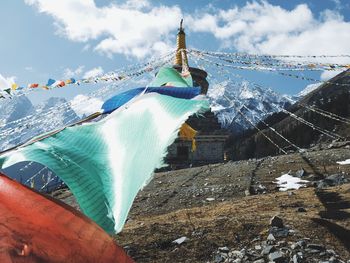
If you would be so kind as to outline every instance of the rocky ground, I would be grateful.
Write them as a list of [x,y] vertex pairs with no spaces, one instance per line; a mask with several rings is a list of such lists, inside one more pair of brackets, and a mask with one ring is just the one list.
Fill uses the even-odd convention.
[[[125,228],[115,239],[119,242],[137,262],[318,262],[350,262],[350,165],[341,165],[336,162],[350,159],[349,143],[342,144],[320,145],[304,153],[294,153],[281,156],[211,165],[156,174],[151,183],[140,192],[135,201]],[[308,181],[305,188],[281,192],[274,182],[276,178],[287,173]],[[56,197],[76,207],[74,199],[68,191],[55,192]]]

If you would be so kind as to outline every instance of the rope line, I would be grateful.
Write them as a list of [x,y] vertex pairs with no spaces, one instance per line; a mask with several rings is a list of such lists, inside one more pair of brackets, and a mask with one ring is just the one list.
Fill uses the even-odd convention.
[[[238,113],[260,133],[261,133],[263,137],[264,137],[281,152],[285,154],[287,154],[288,153],[277,144],[269,137],[258,127],[248,118],[243,114],[241,110],[234,105],[234,102],[227,97],[226,94],[223,94],[223,96],[230,104],[230,106],[233,106]],[[205,69],[204,67],[199,65],[197,60],[196,62],[195,60],[196,65],[200,68]],[[210,79],[212,76],[210,72],[206,72],[208,73],[208,78]]]
[[[315,130],[316,130],[325,135],[332,138],[333,139],[341,139],[341,140],[345,139],[345,138],[337,134],[332,132],[325,129],[323,129],[312,123],[308,121],[307,121],[301,117],[298,116],[293,113],[292,113],[276,104],[274,105],[281,111],[289,115],[293,118],[297,120]],[[221,66],[223,65],[218,65],[214,62],[208,61],[206,62],[210,62],[213,64],[217,66]],[[225,94],[224,96],[226,96]]]
[[[100,88],[96,91],[94,91],[88,94],[89,97],[99,96],[109,92],[111,88],[111,86],[107,86],[109,87],[102,87]],[[19,123],[23,120],[32,118],[36,114],[32,114],[20,119],[15,120],[4,124],[0,125],[0,129],[1,128],[5,127],[11,124],[15,124]],[[117,85],[112,86],[112,88],[116,86],[118,87],[121,84],[132,78],[126,78],[119,82],[115,84]],[[63,103],[60,106],[61,108],[67,107],[71,105],[70,101]],[[84,98],[86,99],[82,99],[80,103],[85,102],[89,100],[89,98]],[[166,58],[168,59],[164,60],[165,64],[169,62],[170,62],[170,58]],[[155,66],[158,67],[152,70],[152,71],[157,70],[160,66],[164,65],[163,64]],[[49,109],[57,109],[57,106],[52,106],[54,107],[50,107]],[[139,72],[142,69],[138,69]],[[38,113],[42,113],[42,110],[41,112]],[[161,63],[159,62],[158,62],[159,64]]]
[[323,134],[334,139],[337,139],[344,140],[345,138],[337,134],[332,132],[325,129],[320,128],[319,126],[315,125],[310,122],[309,122],[302,118],[287,110],[282,108],[280,108],[280,110],[289,115],[293,118],[299,121],[313,129],[318,131]]
[[[95,76],[96,77],[91,77],[87,79],[83,79],[72,85],[80,85],[81,83],[86,84],[93,84],[109,82],[110,83],[122,81],[125,78],[135,77],[141,74],[145,73],[152,70],[150,66],[151,64],[163,59],[169,57],[168,60],[173,54],[173,50],[157,58],[153,58],[147,62],[143,62],[132,65],[127,66],[123,68],[108,72],[108,73]],[[30,94],[34,92],[42,91],[44,89],[38,88],[30,88],[23,90],[16,90],[16,93],[7,94],[3,93],[0,95],[6,95],[1,97],[3,100],[10,99],[14,97],[18,97]],[[44,86],[47,91],[57,89],[58,87],[47,88],[47,86]],[[137,69],[142,69],[143,67],[146,72],[138,72]]]
[[[323,81],[308,77],[301,76],[293,74],[278,71],[284,69],[277,69],[265,67],[259,67],[261,68],[256,67],[238,66],[237,66],[230,64],[230,65],[223,63],[218,62],[207,59],[200,55],[195,52],[192,52],[192,54],[200,59],[201,59],[209,63],[211,63],[217,66],[220,66],[232,68],[238,70],[239,70],[262,71],[260,72],[266,71],[284,76],[290,77],[294,78],[308,81],[317,83],[330,84],[338,86],[346,86],[346,87],[350,86],[350,84],[346,83],[340,83],[327,81]],[[286,71],[288,70],[289,71],[291,69],[285,69]]]
[[299,103],[299,105],[308,109],[325,117],[327,117],[333,120],[334,120],[348,124],[350,124],[350,119],[343,117],[331,112],[325,111],[319,108],[317,108],[313,106],[311,107],[307,105]]
[[[303,150],[295,144],[293,143],[285,137],[279,132],[274,128],[272,127],[263,120],[260,116],[256,115],[256,116],[261,123],[262,123],[269,129],[276,134],[290,145],[296,149],[300,152],[304,151]],[[254,112],[250,109],[244,104],[242,104],[242,107],[249,111],[249,112],[253,113]],[[228,75],[228,80],[231,81],[230,77]],[[240,102],[236,99],[235,101],[238,103]],[[264,111],[265,115],[269,115],[265,112]],[[229,73],[227,69],[226,72],[227,73]]]
[[[258,116],[257,117],[259,120],[261,122],[269,129],[271,130],[276,134],[290,145],[292,146],[300,152],[302,151],[302,149],[296,145],[286,138],[274,128],[272,127],[263,120]],[[243,106],[244,108],[251,112],[252,112],[249,108],[244,105]]]
[[[236,107],[232,101],[231,102],[231,104],[240,115],[247,121],[262,135],[272,144],[278,149],[285,154],[287,154],[287,152],[278,145],[269,137],[258,127],[248,118],[244,115],[240,109]],[[230,99],[224,94],[223,96],[229,101],[230,101]]]
[[[51,116],[55,114],[57,110],[61,110],[70,109],[71,103],[69,102],[65,102],[58,106],[54,106],[48,109],[50,110],[45,112],[41,111],[31,115],[23,118],[25,121],[21,119],[11,122],[11,124],[21,123],[20,129],[18,126],[5,129],[6,130],[2,129],[0,133],[0,139],[6,138],[7,136],[12,135],[16,132],[19,135],[14,137],[7,143],[11,143],[20,139],[24,136],[23,132],[26,131],[30,132],[32,131],[25,126],[31,126],[35,127],[36,125],[41,123],[41,119],[33,120],[31,119],[39,116],[43,113],[45,113],[45,116],[49,118]],[[129,80],[135,80],[142,77],[142,75],[137,76],[139,77],[133,79],[129,78],[125,78],[123,81],[118,83],[112,87],[103,87],[96,91],[89,93],[84,101],[88,101],[90,97],[94,97],[101,96],[111,93],[116,89],[120,89],[121,84],[125,83]],[[65,124],[61,126],[56,127],[56,129],[61,129],[65,127],[70,124],[74,123],[77,119],[76,113],[73,111],[66,116]],[[146,73],[149,73],[158,69],[162,66],[169,63],[172,59],[168,58],[165,60],[158,60],[156,64],[154,65],[152,70]],[[19,144],[23,144],[22,139]],[[6,125],[9,126],[10,122]],[[16,148],[16,146],[10,148]],[[79,102],[82,103],[83,100]],[[7,151],[6,149],[3,150]],[[70,117],[73,116],[73,118]]]

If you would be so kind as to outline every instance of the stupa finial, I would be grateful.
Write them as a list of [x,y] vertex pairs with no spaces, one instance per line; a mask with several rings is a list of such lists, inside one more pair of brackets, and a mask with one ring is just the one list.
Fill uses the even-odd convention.
[[[188,62],[186,50],[186,35],[184,31],[183,24],[183,19],[181,19],[180,24],[179,30],[177,36],[177,45],[175,58],[174,63],[176,65],[182,66],[183,62],[184,61],[188,66]],[[184,58],[182,57],[184,54]]]

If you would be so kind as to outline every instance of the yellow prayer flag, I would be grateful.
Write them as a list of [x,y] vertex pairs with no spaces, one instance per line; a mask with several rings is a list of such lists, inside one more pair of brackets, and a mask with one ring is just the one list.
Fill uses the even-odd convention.
[[195,130],[190,126],[186,123],[184,123],[180,129],[180,130],[179,134],[180,138],[187,140],[191,140],[192,142],[192,151],[193,153],[196,149],[196,144],[195,137],[197,133],[197,131]]
[[16,90],[18,87],[19,86],[15,83],[13,83],[11,87],[12,90]]

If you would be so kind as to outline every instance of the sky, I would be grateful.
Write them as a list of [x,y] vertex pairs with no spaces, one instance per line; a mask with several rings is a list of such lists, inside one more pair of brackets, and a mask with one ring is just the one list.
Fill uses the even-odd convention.
[[[171,1],[135,0],[114,1],[104,0],[62,0],[58,1],[38,0],[0,0],[0,85],[2,89],[14,82],[24,85],[31,83],[46,83],[48,78],[63,79],[70,77],[80,78],[104,73],[160,55],[174,49],[177,30],[180,19],[184,17],[184,25],[187,36],[187,47],[203,50],[231,52],[245,52],[254,54],[329,55],[350,54],[350,4],[348,0],[311,0],[307,1],[295,0],[291,1],[279,0],[260,1],[226,0]],[[289,79],[286,81],[285,77],[262,73],[249,72],[242,74],[247,78],[272,88],[280,93],[295,94],[311,83],[305,81]],[[81,90],[72,92],[67,89],[63,91],[44,91],[32,100],[37,102],[48,96],[76,96]],[[326,80],[336,73],[321,72],[311,75],[317,79]],[[336,63],[350,63],[349,59],[336,58],[330,61]]]

